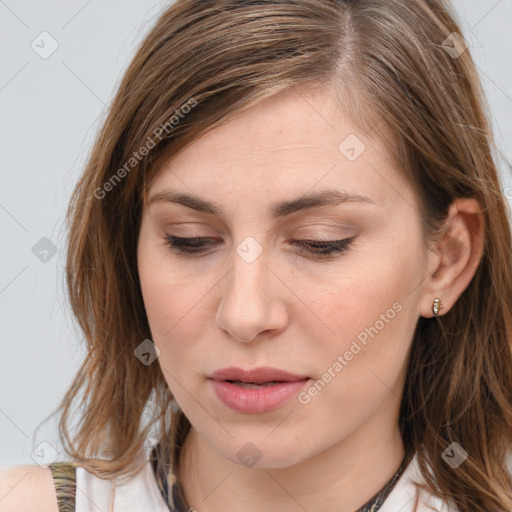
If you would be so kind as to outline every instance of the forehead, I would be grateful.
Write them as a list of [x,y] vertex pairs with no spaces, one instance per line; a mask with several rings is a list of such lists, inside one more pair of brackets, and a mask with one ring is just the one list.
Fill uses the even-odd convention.
[[214,155],[230,160],[238,159],[254,161],[260,159],[264,161],[279,159],[293,160],[297,158],[303,158],[307,155],[325,151],[330,146],[336,145],[339,135],[335,133],[340,127],[340,121],[336,122],[335,117],[344,117],[333,96],[324,90],[292,88],[281,92],[262,101],[256,105],[238,114],[223,125],[210,132],[194,143],[194,148],[185,158],[201,158],[205,152],[210,157]]
[[410,193],[395,169],[386,144],[374,133],[365,132],[351,121],[338,104],[335,96],[324,89],[291,88],[264,100],[209,132],[169,160],[149,192],[149,196],[171,186],[173,190],[219,199],[222,194],[222,201],[227,202],[236,196],[259,201],[291,198],[317,189],[335,188],[348,193],[370,196],[375,202],[386,203],[400,190],[402,195]]

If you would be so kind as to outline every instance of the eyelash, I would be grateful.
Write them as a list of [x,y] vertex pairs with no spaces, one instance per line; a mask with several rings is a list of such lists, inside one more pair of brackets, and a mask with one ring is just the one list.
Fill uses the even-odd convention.
[[[309,240],[293,240],[292,243],[298,247],[299,254],[307,253],[319,258],[332,258],[337,254],[341,255],[348,251],[352,242],[356,237],[351,237],[345,239],[329,241]],[[171,250],[179,254],[197,254],[203,252],[202,250],[211,239],[208,237],[183,238],[170,235],[164,235],[165,244],[169,246]],[[320,249],[308,248],[312,246],[320,246]]]

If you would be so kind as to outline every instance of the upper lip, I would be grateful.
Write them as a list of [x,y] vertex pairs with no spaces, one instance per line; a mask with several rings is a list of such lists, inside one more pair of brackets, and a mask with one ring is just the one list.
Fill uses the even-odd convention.
[[236,367],[230,367],[215,371],[209,378],[216,380],[231,380],[258,384],[273,381],[280,381],[287,382],[304,380],[309,378],[308,376],[304,375],[293,374],[280,369],[269,367],[259,367],[246,370]]

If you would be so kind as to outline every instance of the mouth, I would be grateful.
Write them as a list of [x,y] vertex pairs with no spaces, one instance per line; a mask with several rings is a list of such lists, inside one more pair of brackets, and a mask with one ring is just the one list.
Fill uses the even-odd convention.
[[267,386],[279,383],[302,381],[311,377],[304,375],[294,374],[280,369],[269,367],[260,367],[246,370],[241,368],[234,367],[230,367],[214,372],[209,378],[214,380],[225,381],[239,385],[265,385]]
[[283,381],[273,381],[261,383],[246,382],[238,380],[230,380],[228,379],[224,381],[244,388],[251,389],[258,389],[263,387],[267,387],[280,383],[285,382]]
[[274,410],[283,405],[302,390],[306,383],[310,380],[310,376],[294,374],[274,368],[264,367],[247,370],[231,367],[216,372],[208,377],[217,396],[223,404],[231,409],[241,413],[262,413]]

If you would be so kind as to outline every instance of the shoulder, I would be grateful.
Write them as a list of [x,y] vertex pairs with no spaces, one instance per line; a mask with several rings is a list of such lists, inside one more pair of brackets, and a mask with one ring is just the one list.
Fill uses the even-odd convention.
[[43,468],[37,465],[21,465],[8,468],[0,468],[0,510],[3,512],[20,512],[30,510],[37,510],[40,512],[58,512],[58,505],[52,473],[50,468]]

